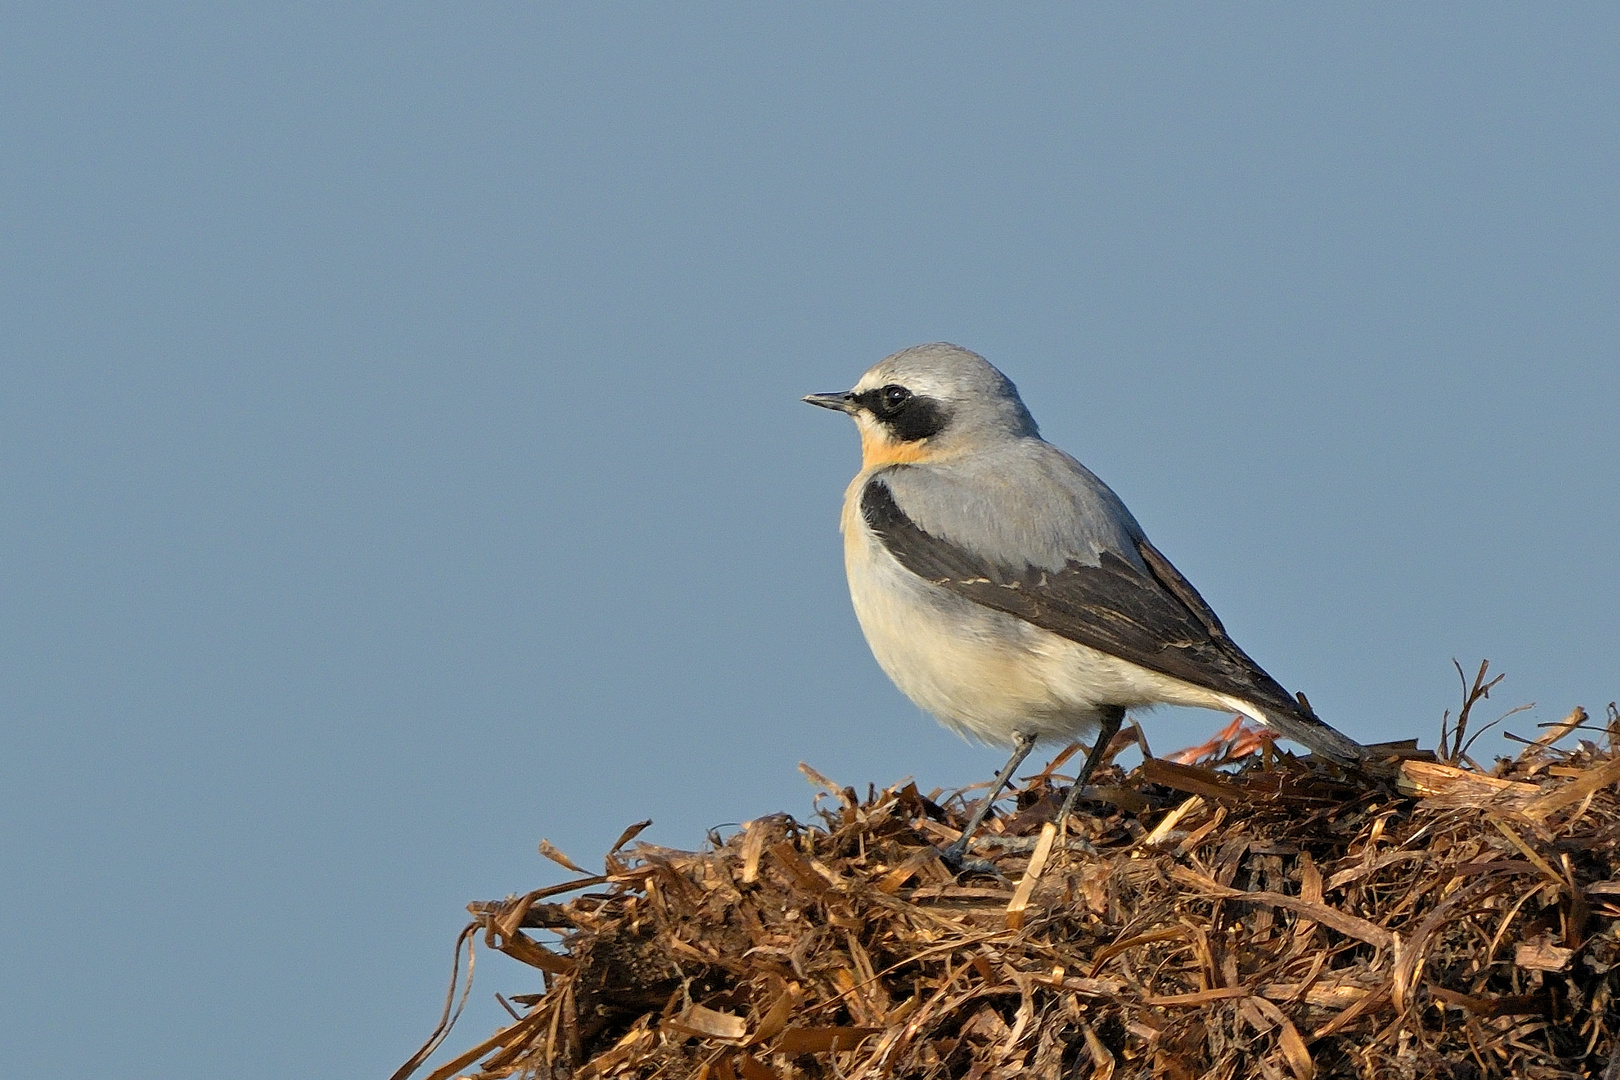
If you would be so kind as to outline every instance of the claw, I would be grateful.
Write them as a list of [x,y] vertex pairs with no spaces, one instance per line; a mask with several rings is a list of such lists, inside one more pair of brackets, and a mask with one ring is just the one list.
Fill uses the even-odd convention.
[[936,849],[941,860],[957,877],[967,874],[978,874],[1005,880],[1003,876],[994,864],[986,860],[968,857],[966,853],[966,845],[958,842],[946,848]]

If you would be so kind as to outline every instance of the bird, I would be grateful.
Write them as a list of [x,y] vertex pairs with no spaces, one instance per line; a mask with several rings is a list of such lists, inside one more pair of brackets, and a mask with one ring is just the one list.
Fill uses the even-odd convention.
[[978,353],[942,341],[897,351],[872,367],[847,392],[806,395],[804,402],[848,414],[859,428],[862,466],[846,490],[841,517],[846,575],[856,617],[878,665],[909,699],[959,734],[1013,751],[957,840],[940,854],[955,869],[966,868],[969,840],[1015,771],[1037,743],[1095,733],[1095,740],[1055,819],[1060,828],[1129,710],[1168,704],[1238,712],[1342,766],[1360,765],[1370,751],[1318,718],[1303,695],[1292,695],[1235,644],[1205,600],[1149,539],[1118,495],[1080,462],[1044,439],[1011,380]]

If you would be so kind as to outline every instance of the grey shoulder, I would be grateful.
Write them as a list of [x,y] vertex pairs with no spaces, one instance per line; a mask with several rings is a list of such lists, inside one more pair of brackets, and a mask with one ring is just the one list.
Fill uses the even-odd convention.
[[898,466],[876,473],[868,483],[885,483],[899,509],[924,532],[956,545],[975,556],[1003,566],[1060,569],[1072,563],[1096,566],[1106,551],[1139,565],[1136,543],[1143,535],[1139,525],[1112,490],[1071,456],[1037,438],[1025,438],[967,457],[941,462]]

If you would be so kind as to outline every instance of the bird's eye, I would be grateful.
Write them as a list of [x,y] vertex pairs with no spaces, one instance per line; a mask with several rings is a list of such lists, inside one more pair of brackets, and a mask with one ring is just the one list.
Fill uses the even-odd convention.
[[903,386],[895,385],[888,385],[882,389],[882,400],[887,409],[891,411],[898,409],[908,401],[912,396],[911,392]]

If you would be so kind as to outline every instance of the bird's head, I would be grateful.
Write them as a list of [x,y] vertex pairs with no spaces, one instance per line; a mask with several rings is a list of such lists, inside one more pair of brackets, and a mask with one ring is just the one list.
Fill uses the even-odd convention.
[[1005,440],[1038,436],[1038,430],[1011,381],[978,354],[946,342],[916,346],[889,356],[868,370],[849,392],[807,395],[804,402],[844,412],[854,418],[861,436],[864,467],[886,464],[924,462],[967,453]]

